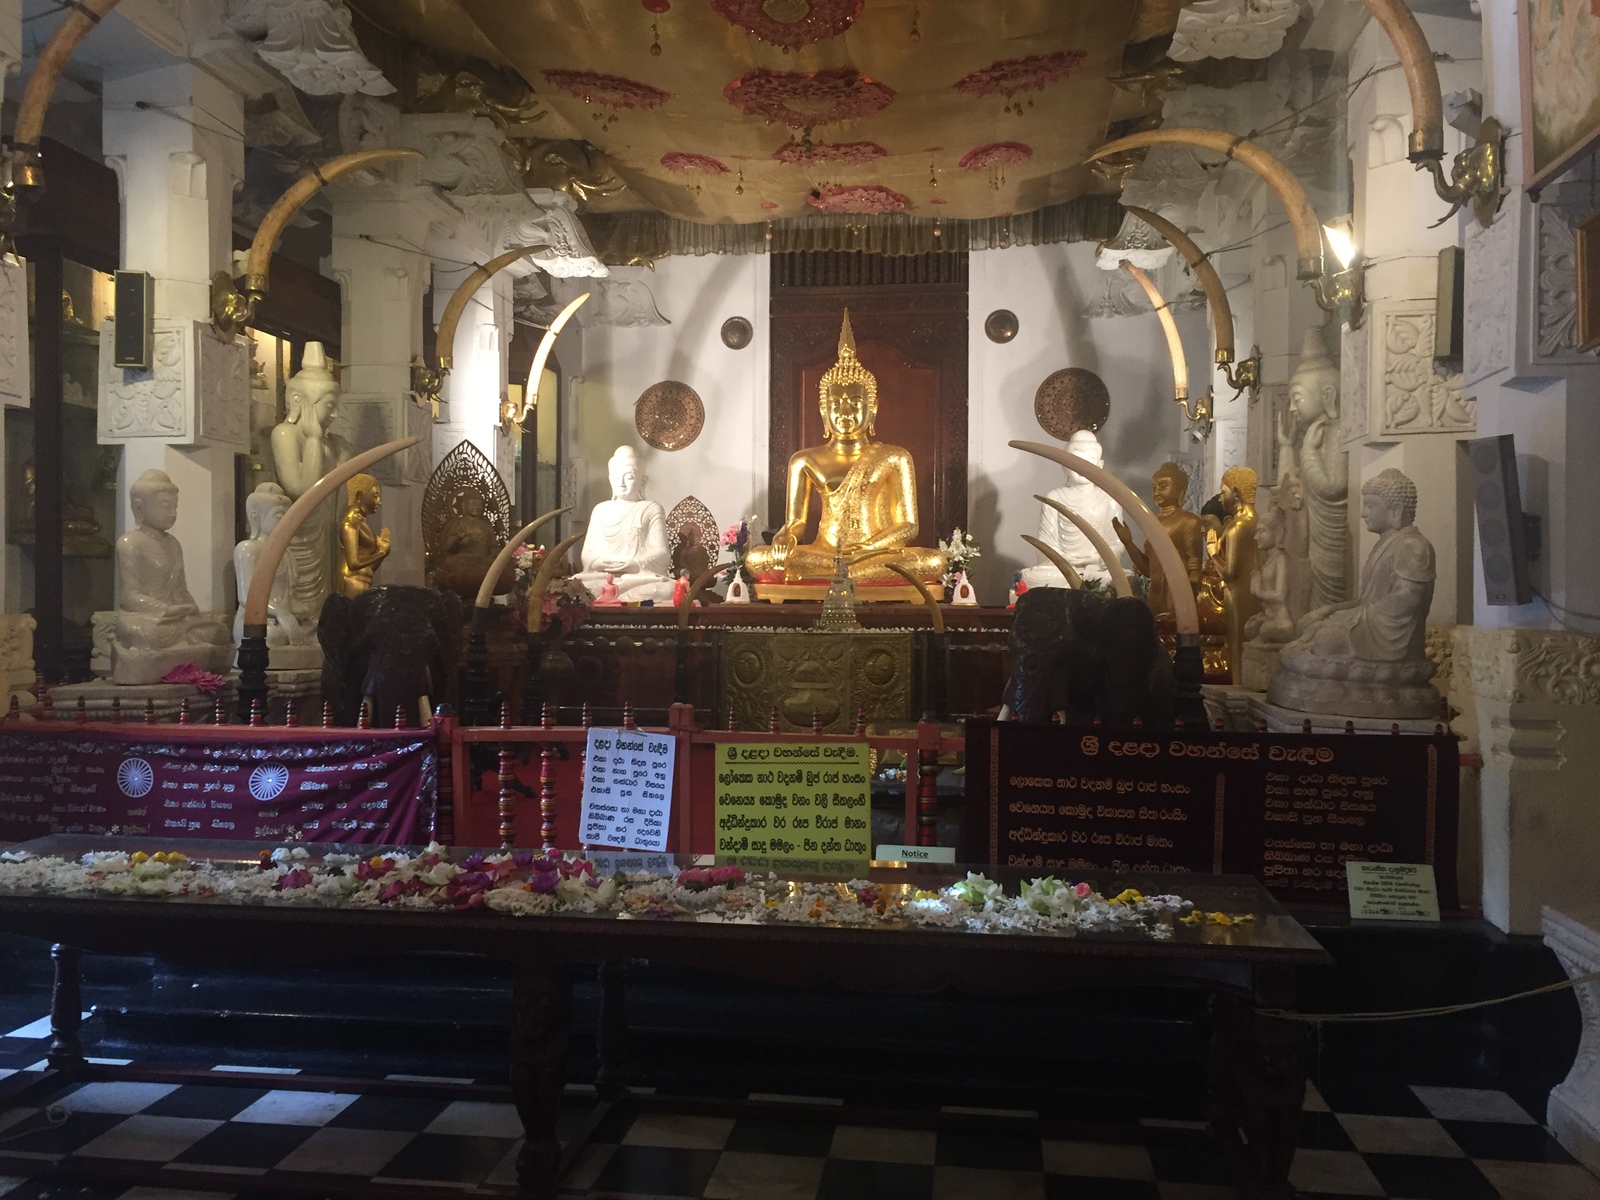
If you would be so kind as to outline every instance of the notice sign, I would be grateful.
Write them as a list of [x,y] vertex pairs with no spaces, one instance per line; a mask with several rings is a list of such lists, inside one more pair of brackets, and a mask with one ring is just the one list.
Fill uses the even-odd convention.
[[967,722],[967,796],[962,859],[1059,872],[1125,870],[1252,875],[1288,906],[1345,907],[1347,864],[1360,861],[1427,864],[1437,872],[1441,904],[1453,910],[1457,903],[1455,873],[1459,766],[1456,742],[1452,736],[1326,735],[1087,729],[1008,722]]
[[665,850],[670,814],[676,742],[672,736],[618,728],[591,728],[588,737],[580,827],[582,844],[654,851]]
[[869,860],[870,820],[869,750],[866,743],[737,742],[716,745],[716,854],[762,865],[864,863]]
[[1372,919],[1437,922],[1440,917],[1434,869],[1426,864],[1390,863],[1349,861],[1346,865],[1351,918]]

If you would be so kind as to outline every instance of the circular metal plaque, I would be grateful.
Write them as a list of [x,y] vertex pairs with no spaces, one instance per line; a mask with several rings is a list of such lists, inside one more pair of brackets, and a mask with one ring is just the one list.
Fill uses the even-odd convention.
[[1097,374],[1082,368],[1070,367],[1054,372],[1043,381],[1037,391],[1034,405],[1036,419],[1043,430],[1056,439],[1066,441],[1076,432],[1082,429],[1098,432],[1108,418],[1110,411],[1110,396],[1107,387]]
[[997,309],[989,314],[984,325],[986,336],[995,343],[1007,343],[1015,337],[1019,328],[1018,318],[1011,310]]
[[669,380],[653,384],[642,393],[635,405],[636,428],[645,442],[656,449],[667,451],[679,450],[693,443],[703,429],[705,413],[701,399],[693,389],[684,383]]
[[747,318],[737,316],[728,318],[721,327],[721,339],[727,347],[736,350],[742,349],[749,345],[753,336],[753,326]]

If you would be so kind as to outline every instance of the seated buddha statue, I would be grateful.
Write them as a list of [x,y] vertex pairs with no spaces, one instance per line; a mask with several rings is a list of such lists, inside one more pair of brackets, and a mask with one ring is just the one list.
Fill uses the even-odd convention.
[[[944,553],[912,545],[919,531],[914,463],[906,448],[872,440],[877,412],[877,379],[859,362],[847,309],[841,327],[838,360],[820,380],[819,397],[826,444],[797,451],[788,461],[785,522],[769,545],[751,548],[746,564],[760,582],[791,584],[812,581],[824,583],[833,577],[835,556],[848,560],[874,551],[890,550],[898,552],[850,567],[850,577],[859,583],[903,583],[884,563],[892,561],[925,584],[939,582],[947,566]],[[816,541],[801,545],[813,493],[821,502]]]

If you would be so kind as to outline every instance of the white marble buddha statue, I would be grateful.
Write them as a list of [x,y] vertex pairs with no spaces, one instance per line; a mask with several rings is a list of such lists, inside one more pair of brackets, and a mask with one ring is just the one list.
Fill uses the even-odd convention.
[[[268,599],[267,639],[270,669],[315,669],[321,666],[322,652],[310,629],[299,621],[292,607],[295,578],[295,562],[291,555],[285,554],[280,561]],[[278,484],[264,481],[244,501],[250,537],[236,544],[233,557],[239,606],[234,617],[233,634],[235,642],[242,642],[244,607],[259,558],[268,538],[289,508],[291,500]]]
[[[271,446],[277,481],[291,499],[297,499],[325,474],[351,456],[345,440],[330,431],[338,410],[338,385],[327,364],[324,348],[320,342],[307,342],[301,369],[286,383],[287,418],[271,431]],[[288,555],[294,562],[294,583],[290,608],[300,623],[315,628],[324,601],[333,589],[336,567],[338,513],[336,497],[331,497],[305,520],[290,543]]]
[[1414,524],[1418,490],[1408,477],[1393,468],[1382,471],[1362,487],[1362,516],[1367,529],[1379,536],[1363,567],[1356,599],[1315,609],[1298,622],[1296,639],[1281,649],[1279,670],[1268,691],[1268,702],[1298,711],[1396,719],[1437,717],[1441,698],[1431,682],[1436,667],[1425,651],[1426,622],[1433,595],[1436,572],[1434,548]]
[[187,586],[182,546],[169,531],[177,517],[178,490],[164,471],[152,469],[141,474],[130,487],[130,502],[136,526],[118,538],[115,547],[118,595],[111,660],[113,683],[132,685],[158,683],[173,667],[192,662],[203,670],[226,675],[234,650],[225,615],[200,612]]
[[645,479],[633,447],[620,445],[609,460],[608,472],[612,496],[592,510],[580,555],[582,569],[577,577],[592,594],[599,598],[609,579],[614,584],[621,603],[647,601],[663,605],[671,603],[673,583],[665,513],[660,504],[643,498]]
[[[1101,555],[1078,527],[1051,507],[1042,505],[1038,539],[1061,554],[1084,580],[1110,581],[1110,573]],[[1049,497],[1085,518],[1113,548],[1120,543],[1114,524],[1121,516],[1121,511],[1111,497],[1086,478],[1067,470],[1065,485],[1050,491]],[[1083,428],[1072,435],[1067,444],[1068,452],[1098,466],[1104,465],[1103,451],[1094,432]],[[1047,561],[1023,570],[1022,579],[1030,587],[1068,587],[1069,583],[1055,565]]]

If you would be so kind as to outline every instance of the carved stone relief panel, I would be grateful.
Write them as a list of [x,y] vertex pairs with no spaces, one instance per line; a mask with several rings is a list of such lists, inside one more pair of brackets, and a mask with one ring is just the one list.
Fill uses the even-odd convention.
[[109,320],[102,324],[100,350],[101,402],[99,406],[98,439],[103,445],[152,437],[175,445],[191,442],[194,430],[192,397],[194,342],[189,323],[157,323],[153,331],[151,368],[138,370],[113,366],[113,326]]
[[404,480],[409,483],[425,483],[431,475],[433,467],[433,443],[430,412],[408,399],[402,401],[406,414],[406,436],[417,436],[421,441],[402,454]]
[[1577,295],[1575,232],[1567,213],[1557,204],[1544,204],[1538,208],[1537,353],[1542,358],[1572,353],[1576,346]]
[[1251,405],[1249,419],[1249,450],[1248,463],[1256,472],[1260,486],[1273,486],[1277,482],[1279,466],[1279,450],[1277,433],[1280,422],[1288,407],[1288,388],[1286,383],[1271,383],[1262,386],[1255,401]]
[[31,404],[30,367],[26,267],[13,259],[0,259],[0,402],[7,406],[26,407]]
[[1345,327],[1342,334],[1340,419],[1342,440],[1348,442],[1368,436],[1370,428],[1368,376],[1371,369],[1370,341],[1371,325],[1370,320],[1354,331]]
[[1470,386],[1512,366],[1518,220],[1515,211],[1507,211],[1486,230],[1476,221],[1466,221],[1464,295],[1464,382]]
[[1382,400],[1377,429],[1381,437],[1436,432],[1450,433],[1469,432],[1475,430],[1475,402],[1463,396],[1461,373],[1438,374],[1433,359],[1435,316],[1431,306],[1426,309],[1392,310],[1381,312],[1382,348]]
[[205,326],[195,325],[193,333],[196,342],[199,436],[207,443],[231,448],[241,453],[249,451],[250,345],[242,340],[224,342],[218,339]]
[[[416,407],[406,395],[368,393],[364,394],[342,394],[332,431],[346,439],[352,454],[372,448],[405,435],[399,431],[403,419],[402,406]],[[369,472],[383,485],[397,485],[410,481],[403,477],[403,460],[407,455],[403,453],[380,460]]]

